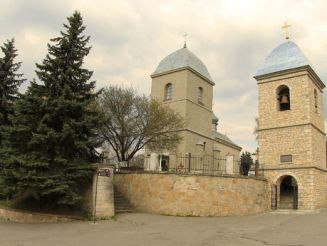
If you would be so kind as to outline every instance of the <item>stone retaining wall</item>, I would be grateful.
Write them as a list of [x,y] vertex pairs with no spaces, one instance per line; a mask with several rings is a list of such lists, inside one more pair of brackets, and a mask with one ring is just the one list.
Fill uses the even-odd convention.
[[64,222],[68,222],[74,220],[71,218],[55,215],[45,214],[39,213],[35,213],[24,211],[15,210],[11,209],[5,208],[0,207],[0,220],[1,220],[26,223],[43,223]]
[[224,176],[184,175],[165,173],[116,173],[114,180],[114,185],[135,207],[138,211],[159,214],[183,216],[215,216],[246,215],[260,213],[268,210],[270,200],[268,198],[268,186],[266,180],[246,177]]

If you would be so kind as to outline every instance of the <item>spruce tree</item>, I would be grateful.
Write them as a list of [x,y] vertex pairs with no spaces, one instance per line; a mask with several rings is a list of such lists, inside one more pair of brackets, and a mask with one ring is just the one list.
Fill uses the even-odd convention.
[[241,164],[241,170],[240,170],[242,175],[243,175],[247,176],[250,169],[253,164],[254,164],[253,159],[250,152],[246,151],[244,152],[242,152],[240,160]]
[[10,124],[9,117],[13,112],[13,106],[14,102],[18,99],[19,95],[18,91],[19,87],[24,81],[22,78],[23,74],[17,72],[21,66],[21,62],[15,62],[15,58],[17,57],[17,50],[15,47],[15,43],[14,39],[6,41],[1,48],[3,55],[0,59],[0,146],[1,148],[1,143],[3,127]]
[[37,68],[36,72],[39,82],[32,81],[26,93],[16,105],[15,114],[12,118],[13,126],[6,131],[5,138],[7,147],[3,154],[4,169],[5,173],[3,185],[4,193],[11,198],[18,197],[28,197],[32,196],[37,199],[43,204],[61,204],[72,205],[78,203],[81,199],[80,193],[81,185],[91,179],[92,169],[90,165],[94,156],[94,149],[98,144],[95,137],[97,127],[100,122],[99,115],[94,106],[96,93],[92,93],[96,83],[90,80],[93,73],[83,67],[84,59],[90,51],[89,43],[89,36],[84,36],[85,27],[79,12],[75,12],[72,16],[67,18],[68,22],[64,27],[60,37],[54,38],[48,46],[48,53],[41,64],[36,64]]

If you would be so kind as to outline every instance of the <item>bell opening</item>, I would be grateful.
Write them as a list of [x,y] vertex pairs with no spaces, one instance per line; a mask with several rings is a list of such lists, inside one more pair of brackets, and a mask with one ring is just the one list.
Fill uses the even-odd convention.
[[290,110],[290,97],[289,88],[285,86],[281,88],[278,94],[279,108],[280,111]]

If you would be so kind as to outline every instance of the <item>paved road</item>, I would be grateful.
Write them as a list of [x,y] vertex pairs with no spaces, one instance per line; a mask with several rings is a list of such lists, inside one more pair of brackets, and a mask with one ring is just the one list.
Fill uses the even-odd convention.
[[323,246],[327,245],[327,210],[317,214],[276,214],[270,213],[252,216],[211,218],[174,217],[144,214],[131,214],[119,215],[116,221],[101,221],[94,224],[90,222],[77,222],[54,224],[21,224],[9,222],[0,222],[0,246],[64,246],[68,245],[77,246],[147,246],[165,246],[169,245],[184,246],[209,246],[213,245],[230,246],[238,245],[247,246],[261,246],[266,245],[293,246],[312,245]]

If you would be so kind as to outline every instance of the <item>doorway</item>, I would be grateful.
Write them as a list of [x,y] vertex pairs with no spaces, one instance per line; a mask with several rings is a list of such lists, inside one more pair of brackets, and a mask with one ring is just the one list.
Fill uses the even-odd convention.
[[278,208],[281,209],[297,209],[298,207],[298,187],[297,182],[295,178],[289,175],[280,178],[279,202]]
[[165,155],[161,155],[160,158],[160,163],[161,171],[169,171],[169,156]]

